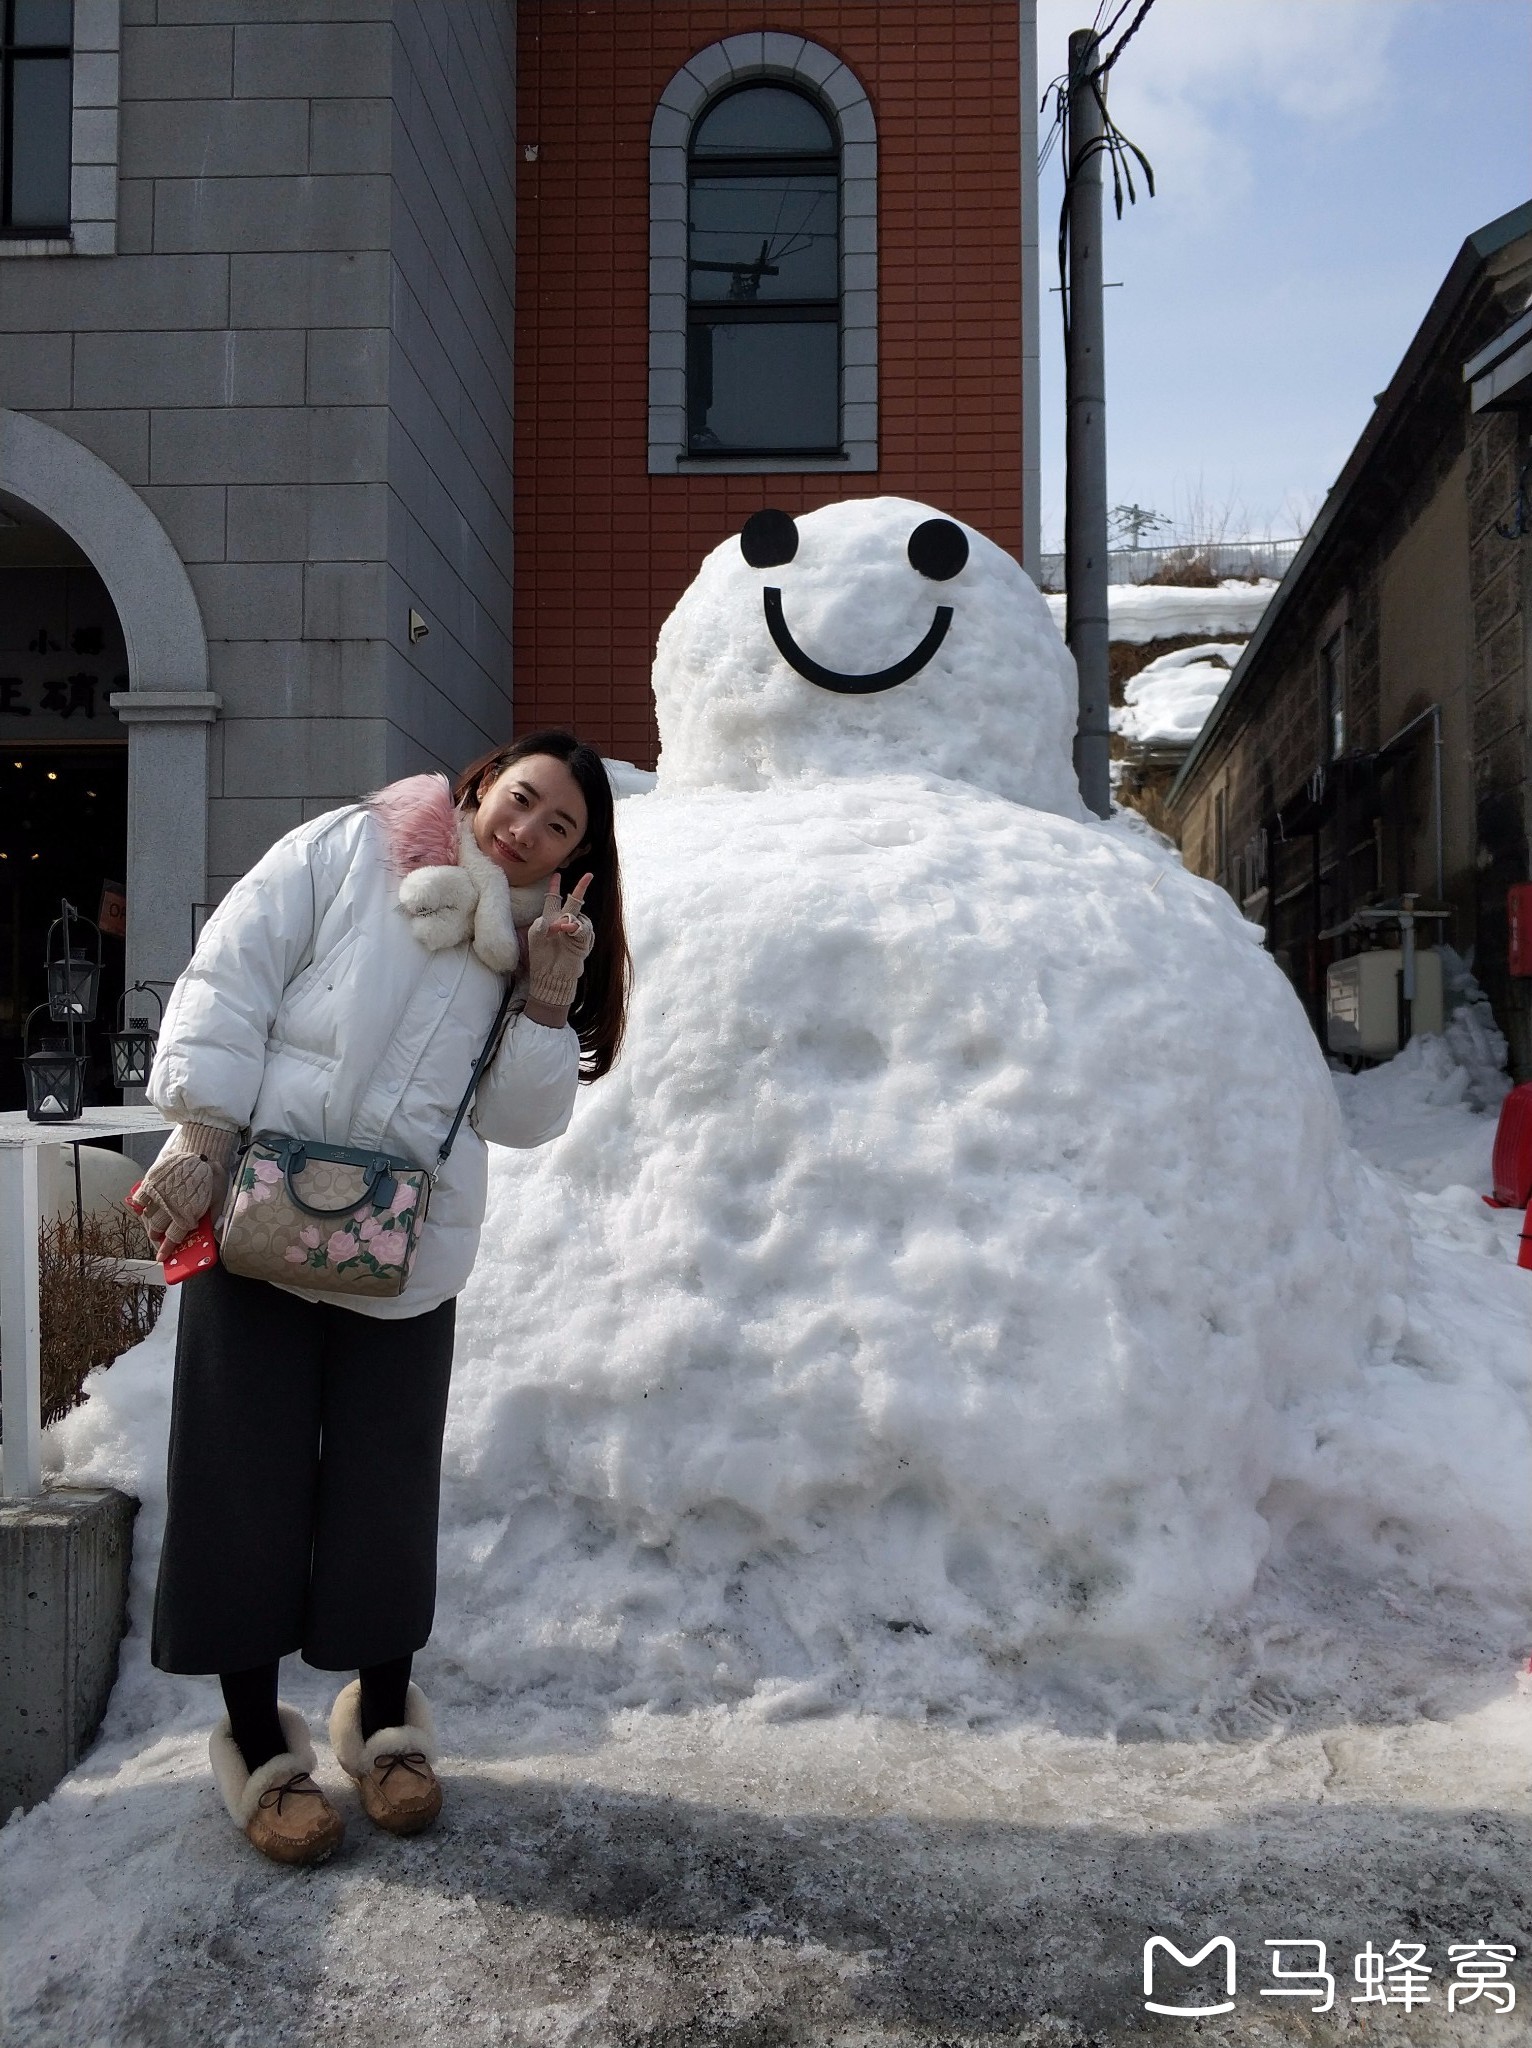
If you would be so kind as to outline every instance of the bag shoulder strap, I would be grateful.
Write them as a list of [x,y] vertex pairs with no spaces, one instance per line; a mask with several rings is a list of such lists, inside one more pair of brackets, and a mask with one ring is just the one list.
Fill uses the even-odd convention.
[[432,1170],[432,1179],[447,1160],[462,1122],[468,1111],[483,1073],[498,1047],[513,1001],[511,989],[507,987],[483,1048],[476,1062],[466,1089]]

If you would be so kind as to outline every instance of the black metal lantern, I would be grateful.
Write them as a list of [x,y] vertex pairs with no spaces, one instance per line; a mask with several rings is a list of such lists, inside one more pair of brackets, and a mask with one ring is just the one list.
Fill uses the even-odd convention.
[[[108,1036],[113,1084],[120,1089],[146,1086],[155,1053],[159,1025],[163,1016],[163,1005],[156,991],[146,983],[140,982],[124,993],[119,1003],[118,1028]],[[155,1001],[158,1014],[152,1027],[146,1014],[127,1014],[128,999],[141,993]]]
[[[90,1024],[96,1017],[101,968],[101,936],[98,926],[83,918],[67,900],[61,901],[61,916],[49,927],[45,961],[49,1016],[53,1022],[74,1021]],[[94,951],[89,951],[85,930],[94,935]]]
[[31,1027],[33,1019],[49,1008],[41,1004],[28,1014],[23,1033],[27,1119],[36,1123],[72,1121],[82,1115],[86,1061],[83,1051],[76,1050],[74,1022],[70,1020],[67,1038],[53,1037],[41,1040],[36,1051],[31,1050]]

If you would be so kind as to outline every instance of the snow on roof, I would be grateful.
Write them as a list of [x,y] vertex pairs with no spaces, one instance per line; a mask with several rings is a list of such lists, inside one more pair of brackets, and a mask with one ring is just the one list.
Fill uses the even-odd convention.
[[1110,712],[1111,729],[1131,742],[1155,744],[1191,743],[1221,693],[1244,646],[1242,641],[1202,643],[1166,654],[1148,665],[1124,685],[1125,704]]
[[[1250,636],[1279,585],[1274,579],[1254,582],[1231,580],[1210,588],[1163,585],[1115,585],[1108,587],[1109,631],[1112,641],[1134,644],[1200,632]],[[1061,633],[1064,629],[1066,599],[1063,594],[1049,594],[1046,600]]]

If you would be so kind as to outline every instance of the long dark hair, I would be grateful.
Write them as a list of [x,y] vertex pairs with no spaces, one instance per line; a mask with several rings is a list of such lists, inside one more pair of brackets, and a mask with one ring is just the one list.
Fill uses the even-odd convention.
[[582,1046],[580,1080],[591,1082],[607,1073],[618,1057],[625,1031],[632,966],[625,935],[611,786],[600,754],[565,729],[537,731],[478,757],[461,772],[453,788],[453,801],[470,814],[477,809],[482,787],[518,761],[538,754],[563,762],[580,787],[588,811],[584,842],[564,862],[563,881],[566,890],[586,871],[593,877],[584,907],[594,927],[594,944],[579,980],[569,1016]]

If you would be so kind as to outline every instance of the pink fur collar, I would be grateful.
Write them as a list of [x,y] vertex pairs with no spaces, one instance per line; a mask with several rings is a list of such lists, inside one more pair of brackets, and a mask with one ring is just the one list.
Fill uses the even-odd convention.
[[459,815],[454,806],[447,777],[439,773],[422,773],[392,783],[370,796],[367,804],[384,828],[391,866],[403,876],[423,867],[457,865],[459,854],[458,835]]

